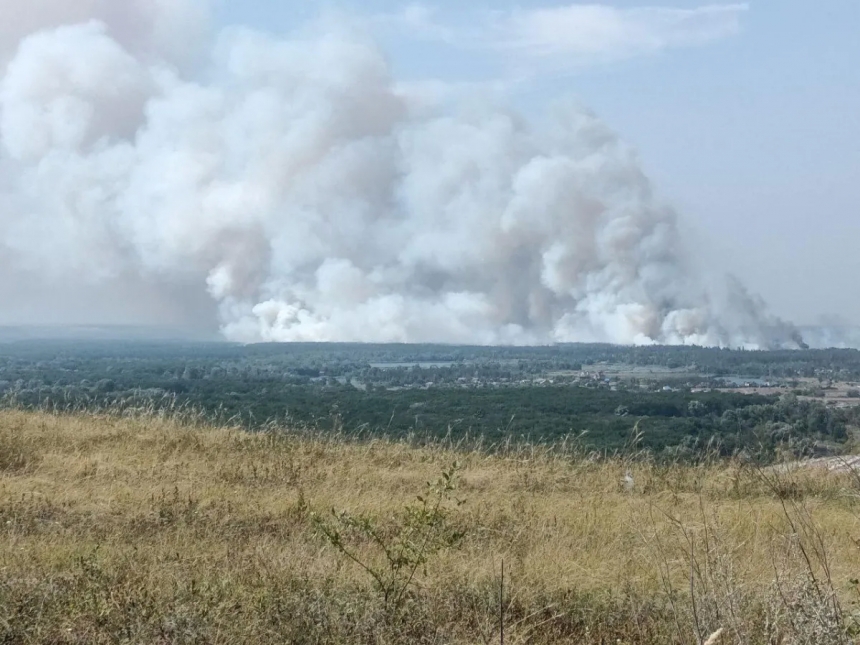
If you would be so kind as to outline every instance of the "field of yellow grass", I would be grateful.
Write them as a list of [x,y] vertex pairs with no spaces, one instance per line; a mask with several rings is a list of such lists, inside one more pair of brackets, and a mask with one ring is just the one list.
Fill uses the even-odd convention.
[[[148,416],[56,415],[12,410],[0,413],[0,643],[501,643],[533,643],[705,643],[733,643],[853,643],[860,560],[860,478],[853,473],[768,470],[737,462],[710,462],[703,465],[659,464],[642,458],[589,458],[570,450],[521,446],[492,454],[404,442],[362,441],[284,431],[254,434]],[[443,493],[426,487],[459,462]],[[393,602],[373,573],[399,590]],[[405,557],[387,558],[386,547]]]

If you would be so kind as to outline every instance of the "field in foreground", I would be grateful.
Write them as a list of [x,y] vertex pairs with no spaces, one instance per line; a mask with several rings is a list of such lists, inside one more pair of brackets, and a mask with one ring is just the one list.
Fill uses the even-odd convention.
[[352,443],[335,438],[284,433],[247,434],[237,430],[191,426],[167,419],[53,415],[0,411],[0,643],[499,643],[504,625],[504,643],[702,643],[719,630],[718,643],[849,643],[853,639],[860,570],[860,477],[851,472],[761,470],[738,462],[670,466],[629,459],[591,460],[568,449],[515,447],[498,455],[388,442]]

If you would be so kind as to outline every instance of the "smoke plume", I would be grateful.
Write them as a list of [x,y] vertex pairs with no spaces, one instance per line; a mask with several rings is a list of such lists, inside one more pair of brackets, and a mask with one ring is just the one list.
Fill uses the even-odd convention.
[[[0,88],[0,249],[5,281],[24,275],[91,286],[125,279],[208,293],[216,305],[225,337],[242,341],[428,341],[487,344],[597,341],[765,347],[798,345],[795,328],[766,314],[763,304],[734,282],[713,289],[697,278],[684,252],[674,212],[658,200],[634,153],[595,115],[572,104],[559,104],[537,126],[508,111],[472,103],[459,109],[419,109],[396,82],[382,53],[368,38],[340,24],[323,23],[284,40],[239,28],[206,38],[206,6],[193,1],[138,0],[121,13],[108,1],[40,2],[3,26],[3,38],[14,41]],[[39,23],[36,15],[56,16],[55,24]]]

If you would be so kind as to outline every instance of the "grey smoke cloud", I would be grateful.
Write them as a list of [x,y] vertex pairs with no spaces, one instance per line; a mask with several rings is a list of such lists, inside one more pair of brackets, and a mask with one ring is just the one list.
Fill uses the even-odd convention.
[[[327,22],[282,40],[241,28],[226,31],[216,38],[204,69],[192,74],[184,64],[195,56],[184,47],[206,7],[200,4],[138,1],[145,28],[131,33],[112,17],[107,2],[79,2],[64,24],[34,31],[19,43],[0,83],[0,248],[12,270],[83,285],[122,284],[128,275],[148,285],[171,285],[176,294],[193,285],[215,303],[224,336],[239,341],[369,341],[483,343],[537,343],[579,341],[687,343],[756,347],[796,345],[794,327],[767,315],[764,306],[735,283],[711,287],[695,273],[684,252],[674,212],[656,197],[633,152],[595,115],[573,104],[560,104],[537,126],[504,109],[471,104],[458,110],[414,110],[391,75],[384,55],[367,37],[338,22]],[[26,14],[18,20],[21,33],[36,29]]]
[[41,30],[98,20],[112,36],[134,55],[150,61],[160,61],[184,68],[193,63],[198,57],[201,46],[208,36],[211,16],[210,0],[0,0],[0,11],[4,19],[0,22],[0,65],[5,65],[14,55],[21,40]]

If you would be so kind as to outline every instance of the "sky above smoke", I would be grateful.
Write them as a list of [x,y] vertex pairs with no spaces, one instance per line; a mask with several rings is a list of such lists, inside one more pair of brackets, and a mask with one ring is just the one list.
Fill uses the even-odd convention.
[[506,105],[492,85],[401,81],[379,42],[398,30],[479,50],[494,48],[515,61],[504,84],[538,71],[550,74],[679,47],[700,46],[738,32],[744,5],[685,10],[659,9],[624,11],[599,6],[481,14],[479,32],[465,30],[418,6],[357,19],[353,14],[326,11],[279,37],[246,27],[212,27],[211,9],[203,0],[71,1],[14,2],[0,33],[0,58],[7,63],[0,87],[0,290],[9,322],[145,322],[219,329],[230,340],[515,343],[590,341],[702,344],[755,347],[796,346],[799,335],[737,281],[717,279],[702,270],[681,233],[678,214],[655,191],[633,150],[587,108],[561,96],[538,115],[522,116]]

